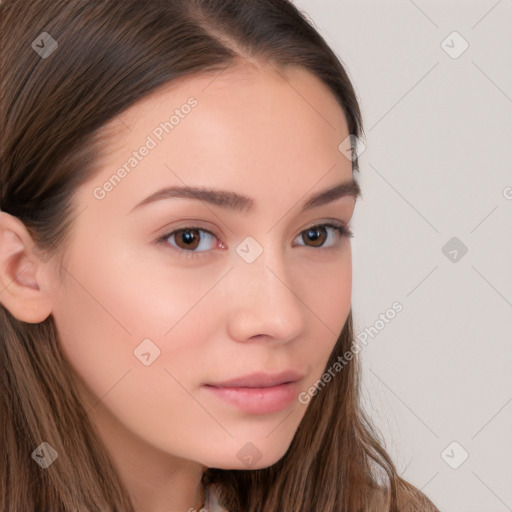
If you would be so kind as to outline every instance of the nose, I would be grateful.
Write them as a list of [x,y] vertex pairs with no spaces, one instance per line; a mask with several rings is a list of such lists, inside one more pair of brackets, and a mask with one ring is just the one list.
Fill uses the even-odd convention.
[[232,338],[241,342],[261,340],[270,340],[280,343],[286,343],[296,338],[304,331],[306,324],[307,302],[297,291],[297,281],[286,264],[284,251],[266,247],[258,257],[250,263],[236,254],[234,260],[235,267],[232,271],[229,280],[230,289],[228,295],[231,299],[228,305],[228,330]]

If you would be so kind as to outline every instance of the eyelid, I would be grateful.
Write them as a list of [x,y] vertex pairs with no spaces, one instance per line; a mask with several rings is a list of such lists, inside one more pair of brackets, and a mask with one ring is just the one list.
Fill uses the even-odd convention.
[[[216,227],[207,222],[205,227],[204,221],[197,221],[190,219],[179,223],[177,226],[162,228],[162,234],[158,236],[158,239],[168,237],[176,231],[187,229],[195,229],[205,231],[218,239]],[[313,222],[308,223],[302,228],[298,232],[296,236],[309,229],[315,227],[333,224],[337,227],[344,228],[350,231],[351,217],[348,221],[344,221],[338,218],[326,218]],[[221,230],[220,234],[222,238],[224,234]]]
[[[187,224],[182,224],[176,227],[170,228],[157,238],[156,243],[163,244],[173,251],[178,253],[178,256],[189,258],[201,257],[212,252],[214,250],[196,251],[188,251],[183,249],[179,249],[171,245],[167,240],[178,231],[183,230],[198,230],[208,233],[225,247],[225,245],[217,235],[214,230],[203,227],[201,221],[197,222],[189,220]],[[324,219],[307,225],[298,232],[294,239],[303,233],[311,229],[318,227],[330,228],[337,231],[338,236],[341,240],[354,237],[350,225],[350,221],[346,222],[336,219]],[[341,242],[325,247],[324,245],[317,247],[305,245],[298,245],[302,247],[319,250],[324,250],[335,249],[340,246]]]

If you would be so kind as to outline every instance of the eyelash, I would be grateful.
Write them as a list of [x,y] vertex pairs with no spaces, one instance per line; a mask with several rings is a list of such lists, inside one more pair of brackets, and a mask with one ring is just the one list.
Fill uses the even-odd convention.
[[[172,231],[158,238],[157,243],[161,243],[171,247],[171,249],[179,252],[181,257],[190,258],[197,258],[210,251],[189,251],[177,248],[169,244],[167,240],[173,235],[179,231],[197,230],[200,231],[205,232],[217,239],[219,238],[210,231],[201,227],[195,226],[187,226]],[[352,230],[347,226],[343,224],[333,223],[323,223],[314,225],[302,231],[300,234],[316,228],[329,227],[339,232],[341,238],[351,238],[354,236]],[[319,247],[309,247],[313,249],[322,249],[323,246]]]

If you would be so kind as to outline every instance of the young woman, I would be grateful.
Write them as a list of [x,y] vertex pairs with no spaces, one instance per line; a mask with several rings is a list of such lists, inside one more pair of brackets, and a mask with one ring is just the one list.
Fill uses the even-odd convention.
[[286,0],[3,0],[0,4],[1,33],[0,258],[0,511],[190,512],[202,509],[236,512],[303,512],[436,511],[430,499],[401,478],[359,402],[360,368],[352,325],[350,220],[360,191],[354,175],[358,168],[355,145],[363,130],[355,92],[341,63],[303,14]]

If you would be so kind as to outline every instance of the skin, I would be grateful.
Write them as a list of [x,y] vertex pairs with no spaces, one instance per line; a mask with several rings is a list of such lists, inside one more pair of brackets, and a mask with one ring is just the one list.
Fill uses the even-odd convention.
[[[200,474],[207,467],[248,469],[236,454],[250,441],[262,455],[251,470],[271,466],[285,454],[308,406],[297,401],[285,410],[267,414],[247,414],[214,397],[201,385],[264,370],[275,372],[293,367],[305,375],[299,390],[306,391],[321,377],[336,340],[349,314],[352,288],[351,242],[330,227],[320,231],[320,248],[306,235],[309,227],[334,220],[348,224],[356,203],[351,195],[300,214],[298,209],[312,194],[352,179],[351,163],[337,148],[349,134],[343,111],[323,82],[302,69],[288,68],[277,73],[274,67],[246,63],[222,72],[213,82],[211,74],[185,78],[140,101],[109,124],[119,131],[111,141],[109,155],[99,162],[97,174],[78,188],[74,200],[78,214],[62,260],[40,260],[32,250],[34,243],[19,220],[0,212],[2,304],[21,320],[38,323],[53,314],[65,353],[74,370],[89,413],[132,496],[138,512],[186,511],[201,504]],[[230,190],[252,197],[256,208],[250,215],[190,199],[162,200],[130,211],[137,203],[164,186],[187,184]],[[102,185],[169,115],[194,95],[199,104],[101,201],[93,196],[94,188]],[[183,258],[178,234],[159,244],[155,240],[171,231],[196,225],[215,234],[216,239],[201,231],[197,258]],[[134,356],[134,349],[147,337],[160,349],[160,356],[147,367]],[[249,235],[261,245],[263,253],[250,265],[237,254],[236,247]]]

